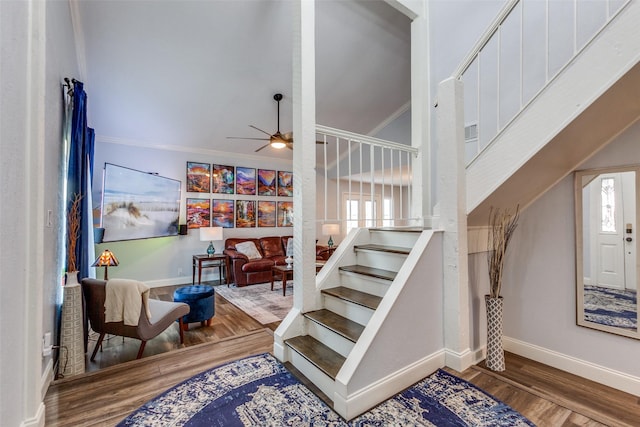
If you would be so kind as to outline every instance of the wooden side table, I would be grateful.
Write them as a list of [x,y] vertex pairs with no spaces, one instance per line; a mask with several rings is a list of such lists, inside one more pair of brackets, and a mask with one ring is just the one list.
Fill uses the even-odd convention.
[[219,278],[222,279],[222,270],[224,266],[225,271],[224,275],[227,286],[230,286],[230,261],[228,256],[223,253],[218,253],[211,256],[205,254],[203,255],[193,255],[193,263],[192,284],[195,284],[195,278],[196,266],[198,270],[198,285],[202,284],[201,283],[202,269],[217,267],[219,271]]
[[274,281],[277,275],[282,281],[282,288],[283,296],[286,296],[286,288],[287,280],[293,279],[293,268],[288,268],[287,266],[275,265],[272,269],[271,290],[273,291]]

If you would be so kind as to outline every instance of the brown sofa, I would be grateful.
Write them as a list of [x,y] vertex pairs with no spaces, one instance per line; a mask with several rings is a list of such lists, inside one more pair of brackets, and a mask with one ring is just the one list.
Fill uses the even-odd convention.
[[[259,238],[230,238],[226,239],[224,247],[224,253],[230,257],[231,273],[236,286],[240,287],[252,284],[270,282],[272,277],[271,267],[275,265],[285,265],[287,240],[293,236],[270,236]],[[253,241],[262,258],[261,259],[249,260],[247,256],[237,251],[236,245],[248,241]],[[317,259],[328,259],[329,253],[326,246],[316,246]]]

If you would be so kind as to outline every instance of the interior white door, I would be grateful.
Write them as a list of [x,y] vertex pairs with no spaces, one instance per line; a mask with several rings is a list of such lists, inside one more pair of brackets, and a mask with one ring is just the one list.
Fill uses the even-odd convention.
[[601,174],[589,184],[592,216],[592,234],[595,238],[592,265],[596,268],[596,285],[621,289],[625,288],[624,232],[623,221],[623,209],[621,185],[621,178],[619,172],[609,174]]

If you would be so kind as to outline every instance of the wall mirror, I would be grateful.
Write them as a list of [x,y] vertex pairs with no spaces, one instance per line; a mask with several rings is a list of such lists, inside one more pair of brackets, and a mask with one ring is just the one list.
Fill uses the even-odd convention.
[[640,271],[637,253],[638,246],[637,237],[640,178],[640,165],[634,166],[577,171],[575,175],[576,237],[576,260],[577,324],[583,326],[634,338],[640,339],[638,324],[639,315],[637,295],[638,280]]

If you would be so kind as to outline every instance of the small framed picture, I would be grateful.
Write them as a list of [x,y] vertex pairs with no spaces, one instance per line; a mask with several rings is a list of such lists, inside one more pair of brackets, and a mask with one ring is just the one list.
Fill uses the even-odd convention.
[[263,196],[276,196],[276,171],[272,170],[258,169],[258,174],[257,178],[258,182],[258,195]]
[[189,229],[204,227],[210,227],[210,199],[186,198],[186,206],[187,224]]
[[219,226],[225,228],[234,228],[234,207],[235,203],[234,200],[229,200],[213,199],[212,204],[212,216],[211,220],[212,226]]
[[207,163],[192,162],[188,161],[186,168],[186,192],[209,193],[210,191],[211,164]]
[[287,201],[277,201],[277,227],[293,227],[293,202]]
[[224,194],[234,194],[234,182],[235,184],[234,175],[234,167],[226,165],[218,165],[214,164],[213,167],[212,181],[213,183],[213,193]]
[[277,185],[278,196],[293,196],[293,172],[279,171],[278,170]]
[[252,200],[236,200],[236,228],[251,228],[256,227],[256,201]]
[[258,201],[258,227],[276,227],[276,201]]
[[256,195],[256,168],[236,167],[236,194],[243,195]]

